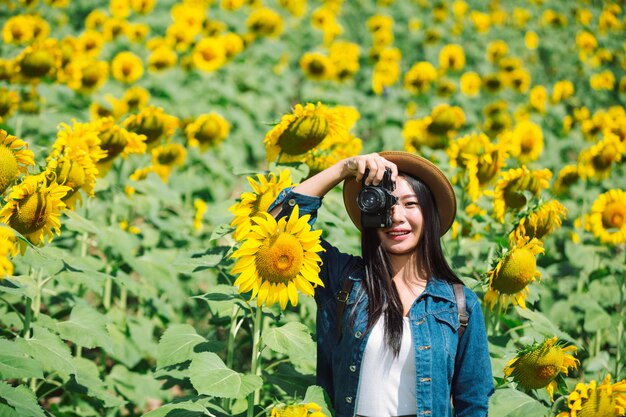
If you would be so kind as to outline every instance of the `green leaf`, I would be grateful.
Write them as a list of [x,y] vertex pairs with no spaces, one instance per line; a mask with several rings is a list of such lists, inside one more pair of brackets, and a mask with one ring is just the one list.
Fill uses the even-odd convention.
[[511,388],[500,389],[495,391],[490,400],[489,415],[501,417],[537,417],[547,415],[549,410],[536,400],[522,392]]
[[301,372],[306,373],[313,373],[315,368],[316,348],[306,325],[298,322],[290,322],[280,327],[274,327],[266,330],[263,335],[262,340],[264,345],[277,352],[288,355],[296,368]]
[[516,306],[515,309],[519,315],[528,320],[528,326],[534,329],[540,333],[547,336],[552,336],[556,335],[560,339],[566,340],[572,343],[578,343],[572,336],[561,330],[544,315],[538,312]]
[[45,415],[38,403],[32,391],[28,388],[22,385],[15,388],[0,380],[0,397],[8,404],[15,409],[15,410],[20,417],[45,417]]
[[241,398],[246,396],[262,386],[262,379],[255,375],[247,375],[241,374],[227,367],[216,353],[208,352],[203,352],[195,355],[190,366],[190,378],[191,382],[198,393],[217,397],[230,398]]
[[168,404],[151,411],[143,415],[143,417],[189,417],[214,416],[206,407],[201,404],[189,401],[172,404]]
[[67,218],[63,222],[63,226],[69,230],[72,230],[81,233],[92,233],[98,235],[100,231],[99,227],[91,221],[81,216],[74,211],[70,210],[66,210],[64,213]]
[[132,372],[122,365],[116,365],[111,370],[107,377],[107,381],[126,398],[141,409],[144,409],[151,400],[160,400],[166,397],[167,392],[161,389],[161,382],[154,379],[152,375],[143,374]]
[[88,395],[91,398],[96,398],[102,401],[105,407],[110,408],[117,408],[122,406],[125,402],[120,398],[115,395],[112,391],[108,390],[104,382],[100,379],[98,369],[94,362],[80,357],[74,359],[76,369],[75,378],[75,383],[84,388],[78,391]]
[[319,386],[314,385],[309,387],[308,386],[303,402],[306,403],[314,403],[321,407],[322,411],[325,415],[329,416],[333,415],[330,410],[330,400],[327,394],[323,388]]
[[35,324],[33,327],[33,336],[29,339],[16,339],[17,347],[34,358],[37,361],[43,364],[44,370],[51,372],[57,372],[64,380],[68,379],[70,374],[74,374],[76,371],[69,347],[62,341],[60,337],[46,329]]
[[207,341],[204,337],[198,335],[193,327],[187,324],[178,324],[169,327],[162,336],[159,342],[157,352],[157,369],[192,359],[193,349],[197,344]]
[[96,347],[102,347],[111,352],[113,345],[109,334],[106,329],[107,320],[106,317],[93,308],[84,301],[78,301],[72,310],[69,321],[60,322],[57,327],[61,337],[64,339],[69,340],[80,346],[92,349]]
[[15,342],[3,339],[0,339],[0,378],[5,379],[30,378],[43,378],[43,367],[41,363],[24,354],[17,346]]
[[585,331],[590,332],[595,332],[602,329],[608,329],[611,325],[611,316],[594,300],[588,300],[589,302],[583,306],[585,310],[584,325]]

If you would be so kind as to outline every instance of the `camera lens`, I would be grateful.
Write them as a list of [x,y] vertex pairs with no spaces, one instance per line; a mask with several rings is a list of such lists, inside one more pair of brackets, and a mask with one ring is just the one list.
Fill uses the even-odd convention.
[[361,211],[368,213],[377,213],[385,208],[385,195],[380,189],[372,187],[364,187],[358,195],[357,199],[357,203]]

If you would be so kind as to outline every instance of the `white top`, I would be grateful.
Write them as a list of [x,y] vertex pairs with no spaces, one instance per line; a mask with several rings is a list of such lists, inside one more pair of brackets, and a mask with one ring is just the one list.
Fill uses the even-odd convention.
[[359,389],[357,396],[356,414],[369,417],[380,417],[416,414],[416,378],[414,346],[409,318],[404,316],[402,340],[399,356],[394,358],[392,351],[388,349],[384,339],[384,318],[382,315],[372,329],[365,348],[361,369]]

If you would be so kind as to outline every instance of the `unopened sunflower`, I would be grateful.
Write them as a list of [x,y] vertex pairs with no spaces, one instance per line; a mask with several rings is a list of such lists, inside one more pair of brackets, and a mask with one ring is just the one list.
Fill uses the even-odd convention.
[[588,219],[588,226],[591,228],[592,232],[601,242],[615,245],[619,244],[626,243],[626,191],[619,189],[611,189],[605,193],[601,194],[592,205],[591,212]]
[[321,407],[315,403],[310,403],[306,404],[298,404],[279,406],[273,407],[270,414],[270,417],[328,417],[321,411]]
[[18,251],[16,244],[16,239],[12,229],[3,225],[0,225],[0,282],[7,276],[13,276],[13,265],[10,258],[16,256]]
[[235,216],[230,225],[236,228],[232,236],[238,241],[241,241],[245,234],[251,227],[251,218],[262,212],[266,212],[270,205],[277,197],[280,191],[285,188],[293,185],[290,171],[286,169],[278,172],[278,175],[272,172],[266,175],[257,174],[257,181],[252,177],[247,177],[248,182],[252,188],[253,192],[243,192],[240,197],[240,201],[229,208],[229,211]]
[[264,141],[268,161],[276,161],[280,154],[291,155],[301,155],[317,146],[325,140],[333,140],[347,135],[348,131],[345,126],[344,117],[340,110],[330,109],[318,102],[317,104],[308,103],[304,106],[297,104],[291,114],[284,115],[278,124],[266,134]]
[[501,178],[497,182],[494,190],[493,217],[500,222],[504,222],[504,216],[507,211],[517,211],[523,207],[527,202],[526,198],[523,194],[524,191],[528,191],[534,196],[538,196],[542,190],[548,188],[549,184],[548,182],[552,175],[551,171],[547,169],[537,170],[529,170],[524,166],[520,168],[510,170],[502,174]]
[[517,386],[527,391],[545,388],[549,394],[551,399],[553,399],[555,389],[558,389],[559,383],[564,385],[563,373],[567,373],[569,368],[576,368],[580,362],[569,353],[578,350],[574,345],[565,347],[557,342],[557,336],[547,339],[541,343],[536,343],[525,347],[519,351],[516,357],[507,363],[504,369],[504,373],[505,377],[512,377]]
[[137,114],[131,115],[122,122],[122,126],[131,132],[146,136],[145,142],[149,148],[154,146],[161,140],[170,138],[175,132],[179,125],[179,119],[164,112],[162,108],[151,106],[143,109]]
[[555,199],[546,203],[541,204],[533,209],[519,221],[515,228],[509,235],[509,241],[513,242],[520,236],[528,236],[530,239],[534,237],[541,240],[549,235],[555,230],[561,227],[562,221],[566,216],[567,208]]
[[[36,245],[53,239],[54,234],[60,234],[60,224],[59,217],[61,212],[66,206],[62,200],[71,189],[66,186],[61,186],[54,182],[49,184],[45,176],[40,174],[28,176],[19,184],[13,186],[4,207],[0,211],[0,222],[7,224],[20,233],[32,243]],[[25,249],[25,244],[20,241],[22,253]]]
[[185,131],[188,141],[190,147],[199,147],[203,151],[222,142],[228,136],[230,128],[230,124],[220,115],[214,112],[201,115],[186,126]]
[[543,244],[536,238],[530,239],[526,237],[520,237],[514,244],[498,261],[495,267],[487,273],[489,280],[489,289],[485,295],[485,302],[492,310],[499,301],[499,311],[507,307],[510,302],[523,308],[526,308],[525,299],[529,292],[527,286],[537,278],[542,277],[536,266],[536,255],[544,252]]
[[34,165],[34,153],[28,149],[28,144],[24,141],[12,135],[10,135],[4,130],[0,129],[0,195],[19,177],[20,173],[27,174],[29,165]]
[[313,297],[315,285],[325,286],[319,277],[321,259],[317,253],[324,251],[320,243],[321,230],[313,231],[308,223],[310,215],[299,216],[299,210],[296,204],[290,216],[281,218],[278,222],[268,213],[260,213],[251,220],[253,224],[248,232],[243,238],[243,244],[231,256],[237,260],[230,273],[239,275],[234,283],[240,293],[252,292],[250,300],[257,298],[257,306],[271,306],[278,301],[284,311],[289,301],[293,307],[298,304],[298,290]]
[[602,384],[598,386],[594,379],[588,384],[582,383],[578,383],[572,392],[568,395],[567,402],[568,410],[558,414],[557,417],[609,417],[624,416],[626,413],[626,379],[611,385],[611,376],[607,375]]

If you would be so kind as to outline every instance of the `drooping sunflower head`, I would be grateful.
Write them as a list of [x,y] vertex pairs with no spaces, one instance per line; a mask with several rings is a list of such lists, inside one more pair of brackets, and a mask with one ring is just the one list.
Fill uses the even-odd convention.
[[[99,161],[98,165],[104,167],[109,166],[112,161],[118,156],[124,158],[132,153],[145,153],[146,149],[145,141],[146,137],[133,132],[128,131],[115,123],[113,117],[103,117],[92,123],[96,128],[99,137],[101,141],[100,146],[102,150],[106,152],[106,157]],[[105,169],[102,175],[109,169]]]
[[623,416],[626,411],[626,379],[611,385],[611,376],[607,375],[599,387],[594,379],[588,384],[582,383],[578,383],[575,388],[568,396],[567,406],[568,410],[558,414],[557,417],[606,417]]
[[509,236],[509,241],[513,241],[517,240],[519,236],[527,236],[531,238],[543,239],[562,226],[562,221],[566,216],[567,208],[562,204],[556,200],[551,200],[549,202],[539,205],[533,209],[525,216],[521,219]]
[[616,245],[626,242],[626,191],[619,189],[611,189],[605,193],[601,194],[592,205],[591,212],[589,216],[589,225],[593,233],[601,242]]
[[327,139],[333,140],[338,137],[340,138],[348,134],[342,113],[334,109],[330,109],[318,102],[317,104],[308,103],[304,106],[297,104],[291,114],[284,115],[279,123],[267,133],[264,140],[268,161],[274,161],[282,153],[289,155],[300,155],[314,148]]
[[145,142],[149,148],[154,147],[160,140],[170,138],[179,126],[179,118],[166,114],[162,108],[151,105],[143,109],[137,114],[131,115],[123,121],[122,126],[129,131],[141,135],[145,135],[146,139]]
[[[62,200],[71,188],[54,183],[48,184],[45,176],[40,174],[26,177],[20,184],[13,186],[7,202],[0,212],[0,222],[7,224],[20,233],[33,244],[45,243],[46,237],[49,242],[54,237],[54,233],[60,234],[60,224],[59,219],[60,213],[66,206]],[[24,245],[20,242],[21,248],[25,249]]]
[[230,225],[236,229],[232,236],[238,241],[241,241],[245,234],[251,227],[251,218],[262,212],[266,212],[270,205],[277,197],[279,192],[283,189],[293,185],[290,171],[285,169],[276,173],[271,172],[267,175],[257,174],[257,181],[252,177],[247,177],[248,182],[252,188],[253,192],[245,192],[241,194],[240,201],[229,208],[229,211],[235,216]]
[[299,216],[299,210],[296,204],[290,216],[281,218],[278,222],[268,213],[260,213],[251,219],[253,224],[248,232],[243,238],[243,245],[231,255],[237,260],[231,271],[232,274],[240,274],[233,285],[239,287],[240,294],[252,291],[250,299],[257,297],[257,306],[265,305],[270,306],[279,301],[281,309],[285,309],[289,301],[295,307],[298,302],[298,290],[310,296],[314,296],[314,287],[318,285],[325,286],[319,277],[321,259],[317,252],[325,251],[320,244],[321,230],[313,231],[308,223],[310,215]]
[[493,309],[496,303],[500,304],[500,310],[507,307],[510,302],[526,309],[525,298],[528,293],[528,285],[538,277],[542,277],[536,266],[536,255],[544,252],[543,244],[535,238],[521,237],[514,244],[507,252],[500,257],[495,267],[487,273],[489,280],[489,289],[485,296],[485,302]]
[[562,373],[567,373],[569,368],[576,368],[579,363],[569,352],[574,352],[577,348],[573,346],[564,347],[557,342],[557,336],[547,339],[543,342],[527,346],[520,350],[515,358],[508,362],[504,369],[505,377],[512,377],[519,387],[525,390],[532,390],[546,388],[551,398],[553,398],[554,390],[558,385],[557,379],[562,378]]
[[297,404],[277,406],[272,408],[270,415],[270,417],[328,417],[321,411],[321,407],[315,403],[310,403],[306,404]]
[[12,229],[4,225],[0,225],[0,282],[7,276],[13,276],[13,265],[8,257],[13,257],[17,255],[18,249],[16,245],[16,238]]
[[523,191],[527,191],[538,197],[540,192],[548,187],[548,182],[552,175],[550,169],[534,170],[528,170],[524,165],[523,167],[509,170],[503,174],[496,184],[494,192],[494,206],[493,215],[496,220],[503,222],[506,211],[517,211],[523,207],[527,202],[527,198],[523,195]]
[[27,174],[29,165],[34,165],[34,153],[28,149],[28,144],[24,141],[12,135],[9,135],[7,131],[0,129],[0,195],[19,177],[20,173]]
[[230,124],[220,115],[214,112],[201,115],[186,126],[185,131],[190,147],[199,147],[205,151],[208,147],[217,145],[223,141],[228,136],[230,128]]
[[22,81],[38,83],[44,77],[56,75],[56,71],[60,69],[62,64],[62,53],[58,46],[58,41],[52,38],[48,38],[34,43],[25,48],[15,60],[16,71]]

